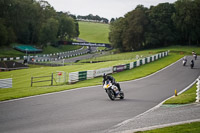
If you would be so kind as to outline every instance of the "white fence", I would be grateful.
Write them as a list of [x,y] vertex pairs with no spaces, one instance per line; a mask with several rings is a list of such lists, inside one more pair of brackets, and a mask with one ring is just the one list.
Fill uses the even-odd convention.
[[105,73],[106,74],[110,74],[116,72],[124,71],[125,70],[132,69],[139,66],[152,62],[168,55],[168,52],[164,52],[154,55],[152,55],[152,56],[137,60],[137,61],[122,65],[109,67],[107,68],[103,68],[95,70],[91,70],[79,72],[75,72],[69,73],[69,81],[67,82],[72,83],[73,83],[83,80],[90,79],[101,76]]
[[9,79],[0,79],[0,88],[12,88],[12,78],[7,78]]
[[113,73],[113,67],[109,67],[107,68],[103,68],[95,70],[94,71],[94,77],[98,77],[103,75],[105,72],[105,74],[109,74]]
[[196,102],[200,102],[200,76],[197,80],[196,86],[197,84],[196,88],[197,86],[196,95],[197,95],[196,98]]

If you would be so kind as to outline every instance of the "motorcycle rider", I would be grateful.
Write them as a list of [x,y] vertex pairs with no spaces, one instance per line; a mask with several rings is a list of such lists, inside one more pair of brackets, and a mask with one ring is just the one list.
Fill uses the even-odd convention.
[[191,69],[193,69],[194,65],[194,61],[192,59],[190,63]]
[[194,59],[197,60],[197,54],[195,52],[194,57]]
[[106,83],[104,82],[108,80],[111,81],[112,84],[118,87],[119,91],[121,91],[121,89],[119,83],[115,82],[115,79],[111,76],[104,73],[103,76],[103,85]]
[[187,62],[187,58],[185,56],[183,59],[183,66],[185,66]]

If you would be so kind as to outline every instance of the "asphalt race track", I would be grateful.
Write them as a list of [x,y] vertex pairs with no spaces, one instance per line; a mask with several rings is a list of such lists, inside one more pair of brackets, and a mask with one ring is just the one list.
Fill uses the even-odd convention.
[[187,66],[183,67],[182,64],[182,60],[161,71],[151,76],[142,79],[120,83],[121,86],[125,94],[125,100],[119,100],[111,101],[106,94],[101,86],[89,87],[83,88],[51,94],[27,98],[18,100],[3,102],[0,103],[0,133],[96,133],[103,132],[128,119],[130,119],[150,109],[174,94],[174,90],[180,91],[192,83],[200,74],[200,59],[196,60],[195,63],[194,69],[190,69],[189,64],[190,59],[188,58]]

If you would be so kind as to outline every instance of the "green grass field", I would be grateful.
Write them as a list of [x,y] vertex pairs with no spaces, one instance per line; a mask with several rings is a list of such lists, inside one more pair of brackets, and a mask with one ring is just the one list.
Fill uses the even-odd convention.
[[135,133],[199,133],[200,129],[200,122],[192,122],[194,123],[182,124],[180,125],[167,127],[153,130],[145,131],[140,131]]
[[166,103],[163,104],[187,104],[195,102],[196,98],[196,88],[197,90],[196,85],[195,83],[192,87],[183,93],[177,96],[173,97],[170,99],[164,102]]
[[[75,84],[69,85],[68,84],[64,85],[56,85],[55,80],[54,82],[54,86],[49,86],[50,82],[45,83],[33,84],[33,87],[29,87],[31,86],[31,77],[44,76],[49,76],[57,71],[64,71],[68,73],[71,72],[88,70],[93,70],[107,67],[119,64],[121,62],[117,61],[106,61],[108,62],[96,63],[85,63],[59,67],[44,67],[34,68],[19,70],[5,72],[1,72],[0,75],[0,79],[7,78],[13,78],[13,88],[5,89],[0,89],[0,100],[6,100],[16,98],[29,96],[34,95],[65,90],[72,89],[80,87],[83,87],[97,85],[101,84],[102,78],[97,78],[89,80],[79,82]],[[184,56],[184,55],[180,54],[180,52],[171,52],[170,55],[164,58],[159,60],[139,67],[134,69],[114,74],[113,75],[116,79],[118,81],[124,81],[131,80],[146,76],[155,72],[167,66],[176,61]],[[184,51],[185,53],[189,53],[191,49],[199,49],[196,47],[181,47],[181,50],[179,46],[176,46],[172,47],[164,48],[152,50],[141,51],[142,54],[151,52],[157,52],[164,51],[167,49],[175,49],[178,51]],[[125,54],[124,57],[125,60],[127,59],[125,57],[130,57]],[[133,51],[132,54],[136,54]],[[132,53],[126,53],[129,55]],[[115,55],[118,56],[118,54]]]
[[89,22],[85,22],[79,21],[79,27],[80,33],[79,38],[80,38],[89,42],[102,43],[109,43],[108,38],[109,29],[109,25],[107,24],[95,23]]

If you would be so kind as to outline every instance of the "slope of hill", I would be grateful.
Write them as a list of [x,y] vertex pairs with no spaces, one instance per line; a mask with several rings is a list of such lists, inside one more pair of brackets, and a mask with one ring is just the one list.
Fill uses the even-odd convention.
[[79,27],[80,33],[79,38],[80,38],[89,42],[102,43],[109,43],[108,36],[110,30],[109,29],[109,25],[107,24],[98,23],[86,22],[79,21]]

